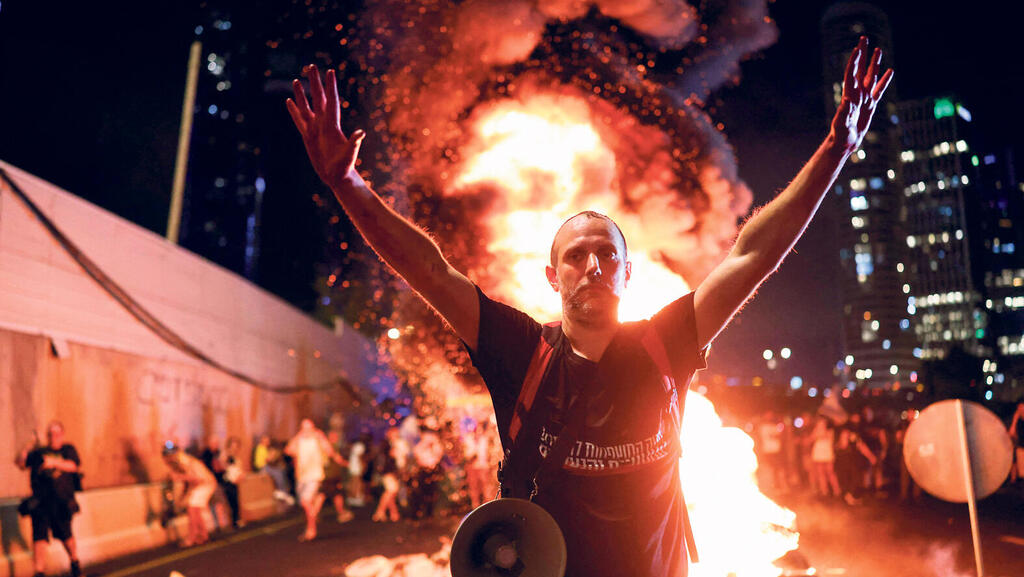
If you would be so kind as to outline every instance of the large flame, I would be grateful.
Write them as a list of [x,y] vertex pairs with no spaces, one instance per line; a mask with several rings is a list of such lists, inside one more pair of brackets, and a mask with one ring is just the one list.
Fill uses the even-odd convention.
[[[593,210],[614,216],[628,239],[643,238],[636,219],[620,216],[621,203],[616,180],[616,156],[592,125],[589,104],[574,96],[541,94],[521,100],[503,100],[481,107],[474,122],[475,141],[463,151],[465,160],[449,194],[458,194],[476,185],[488,185],[501,191],[501,206],[490,214],[488,226],[493,236],[487,250],[508,266],[510,273],[501,282],[498,293],[537,319],[559,318],[561,311],[561,302],[545,281],[544,269],[550,260],[551,241],[560,224],[569,217],[583,210]],[[641,247],[630,246],[633,277],[620,305],[619,319],[625,321],[647,318],[689,290],[682,278],[658,262]]]
[[687,501],[701,562],[691,565],[690,575],[694,577],[776,577],[783,571],[772,563],[798,546],[798,534],[795,530],[795,514],[790,510],[780,506],[761,493],[756,483],[757,460],[753,448],[753,440],[741,430],[733,427],[724,427],[711,402],[699,393],[689,392],[687,397],[681,433],[683,456],[680,463],[683,491]]

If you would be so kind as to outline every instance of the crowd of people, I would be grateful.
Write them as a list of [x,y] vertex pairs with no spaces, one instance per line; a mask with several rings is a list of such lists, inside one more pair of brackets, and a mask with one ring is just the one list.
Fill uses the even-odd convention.
[[[461,514],[497,496],[496,470],[502,454],[495,426],[488,420],[467,419],[459,423],[439,421],[436,417],[411,415],[375,436],[366,432],[349,437],[344,434],[342,418],[332,418],[325,432],[310,419],[303,419],[298,432],[288,441],[276,441],[266,434],[258,439],[251,454],[252,471],[265,474],[274,482],[273,496],[285,506],[300,505],[307,521],[301,541],[315,540],[323,506],[332,505],[337,522],[346,523],[354,517],[351,507],[371,507],[374,522],[394,522],[404,518],[420,521],[444,514]],[[238,484],[244,473],[240,439],[230,437],[222,450],[220,437],[210,435],[202,449],[185,450],[169,441],[163,452],[172,480],[182,489],[174,500],[187,511],[189,532],[182,544],[195,546],[210,539],[202,515],[210,508],[218,529],[243,527],[238,498]]]
[[[913,480],[903,458],[904,439],[916,411],[898,411],[865,405],[858,411],[848,414],[844,411],[826,411],[815,414],[807,413],[794,417],[787,417],[767,410],[746,427],[754,438],[759,467],[758,472],[759,484],[766,492],[778,495],[795,492],[811,493],[822,498],[839,499],[851,505],[861,504],[865,498],[915,500],[921,497],[921,489]],[[1014,444],[1014,460],[1008,479],[1009,484],[1024,478],[1024,402],[1020,402],[1008,425],[1008,433]]]

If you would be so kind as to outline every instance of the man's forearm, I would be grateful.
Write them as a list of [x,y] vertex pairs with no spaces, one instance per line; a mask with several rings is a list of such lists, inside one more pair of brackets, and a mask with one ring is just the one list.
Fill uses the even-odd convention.
[[446,269],[447,265],[437,245],[423,230],[395,211],[357,175],[351,175],[331,188],[346,213],[370,247],[407,282],[415,289],[421,290],[425,284],[430,283]]
[[766,275],[775,269],[800,237],[817,210],[823,198],[838,176],[849,154],[831,138],[826,139],[790,184],[769,203],[753,215],[743,227],[733,249],[733,254],[749,256],[755,260]]

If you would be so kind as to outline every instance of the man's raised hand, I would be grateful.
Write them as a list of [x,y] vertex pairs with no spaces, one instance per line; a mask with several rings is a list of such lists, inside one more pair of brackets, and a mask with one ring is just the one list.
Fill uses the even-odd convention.
[[361,143],[366,134],[361,130],[357,130],[347,137],[341,129],[339,99],[335,72],[332,68],[326,72],[326,88],[321,81],[320,73],[314,64],[303,69],[303,75],[308,79],[311,93],[308,101],[300,79],[293,80],[294,99],[287,99],[286,106],[296,127],[301,134],[306,150],[314,169],[323,182],[333,189],[357,177],[354,167]]
[[847,153],[851,153],[858,148],[866,134],[877,105],[893,76],[893,69],[888,69],[879,77],[882,52],[878,47],[871,53],[867,52],[867,38],[862,36],[849,58],[846,68],[843,87],[842,99],[831,126],[832,138]]

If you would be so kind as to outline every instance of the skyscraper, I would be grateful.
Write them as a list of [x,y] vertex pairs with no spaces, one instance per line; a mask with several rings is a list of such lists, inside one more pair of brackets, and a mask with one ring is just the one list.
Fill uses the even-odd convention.
[[972,356],[987,357],[993,354],[985,339],[988,323],[981,293],[972,273],[980,263],[973,263],[968,238],[973,233],[965,202],[965,191],[975,185],[967,174],[971,145],[968,141],[970,114],[966,108],[949,97],[899,102],[898,106],[901,146],[899,157],[902,166],[904,207],[901,211],[902,230],[906,233],[907,258],[904,264],[909,276],[903,289],[907,296],[907,309],[920,344],[922,359],[943,359],[952,347],[959,347]]
[[[897,97],[896,86],[891,85],[861,148],[853,155],[834,186],[830,200],[830,209],[837,211],[837,236],[842,275],[839,281],[843,306],[843,343],[848,381],[868,386],[883,386],[898,381],[909,382],[921,363],[914,355],[916,341],[905,306],[903,257],[905,245],[900,219],[902,189],[898,163],[893,162],[900,147],[895,102]],[[867,36],[870,46],[882,48],[888,62],[892,62],[892,39],[887,15],[874,5],[863,2],[842,2],[827,8],[821,20],[824,76],[831,83],[826,90],[826,111],[831,118],[840,103],[846,61],[860,36]]]
[[198,82],[188,175],[180,238],[183,246],[255,282],[259,258],[261,212],[266,183],[262,173],[261,151],[251,113],[253,106],[247,95],[259,94],[261,65],[256,52],[262,47],[258,40],[252,45],[254,18],[244,18],[246,10],[232,9],[233,2],[205,3],[201,5],[200,23],[194,29],[195,38],[204,44]]
[[1021,225],[1024,218],[1024,185],[1017,180],[1011,149],[989,152],[983,149],[972,151],[966,173],[970,175],[970,184],[965,190],[969,223],[977,223],[968,231],[971,242],[975,284],[983,293],[985,309],[989,318],[986,341],[994,350],[996,360],[983,365],[986,393],[991,390],[1006,400],[1017,396],[1012,389],[1024,385],[1024,229]]

